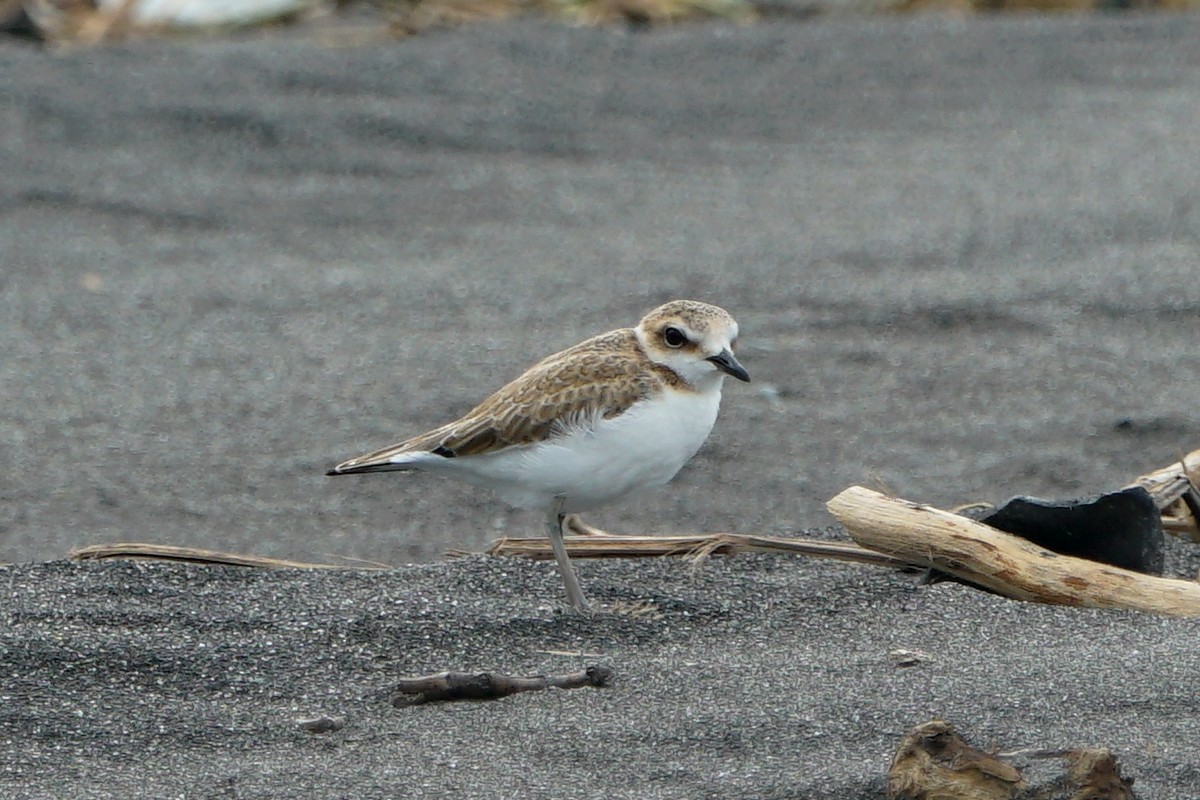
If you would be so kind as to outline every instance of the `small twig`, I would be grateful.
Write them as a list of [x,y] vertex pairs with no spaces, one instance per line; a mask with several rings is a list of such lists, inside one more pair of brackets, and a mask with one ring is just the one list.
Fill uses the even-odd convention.
[[339,716],[327,716],[324,715],[312,718],[295,719],[295,723],[298,728],[307,732],[315,734],[324,734],[338,731],[345,727],[346,722],[345,717]]
[[606,685],[613,672],[606,666],[594,665],[577,672],[561,675],[520,677],[487,672],[477,673],[445,672],[401,680],[391,698],[392,705],[398,708],[428,703],[461,700],[487,700],[496,699],[520,692],[555,688],[570,689],[590,686],[599,687]]

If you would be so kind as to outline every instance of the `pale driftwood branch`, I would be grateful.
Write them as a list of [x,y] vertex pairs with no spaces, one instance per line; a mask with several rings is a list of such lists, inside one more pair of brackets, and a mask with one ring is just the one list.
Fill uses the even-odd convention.
[[563,675],[519,677],[487,672],[477,673],[445,672],[401,680],[391,698],[392,703],[396,708],[427,703],[460,700],[485,700],[496,699],[520,692],[541,690],[553,687],[566,689],[586,687],[602,687],[610,680],[612,672],[609,667],[594,665],[583,670]]
[[1142,487],[1150,493],[1163,515],[1163,525],[1167,532],[1200,543],[1200,450],[1196,450],[1170,465],[1140,477],[1129,485]]
[[[69,558],[77,560],[89,560],[119,558],[162,560],[201,564],[209,564],[265,568],[332,569],[347,569],[345,565],[302,562],[195,548],[143,543],[113,543],[78,548],[69,552]],[[358,569],[381,569],[378,565],[354,567]]]
[[902,561],[940,570],[995,592],[1016,599],[1073,606],[1125,608],[1178,616],[1200,616],[1200,583],[1151,576],[1079,558],[1053,553],[1022,539],[945,511],[888,496],[857,486],[845,490],[826,504],[858,544]]
[[[667,536],[626,536],[609,534],[601,536],[569,536],[563,538],[571,558],[625,558],[638,557],[730,555],[745,552],[782,552],[897,568],[913,566],[907,562],[845,542],[724,533]],[[547,561],[554,557],[547,538],[542,537],[516,538],[505,537],[494,541],[486,551],[490,555],[508,555]]]
[[1181,459],[1169,465],[1137,478],[1129,486],[1140,486],[1148,491],[1161,509],[1184,497],[1189,488],[1195,489],[1197,480],[1200,479],[1200,449],[1188,454]]

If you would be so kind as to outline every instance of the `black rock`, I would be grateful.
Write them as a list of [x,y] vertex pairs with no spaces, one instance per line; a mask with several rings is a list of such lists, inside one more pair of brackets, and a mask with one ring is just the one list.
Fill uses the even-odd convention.
[[1021,537],[1054,552],[1080,557],[1148,574],[1161,575],[1164,567],[1164,543],[1160,512],[1149,493],[1138,486],[1092,498],[1067,502],[1051,501],[1028,497],[1015,497],[980,520],[987,525]]

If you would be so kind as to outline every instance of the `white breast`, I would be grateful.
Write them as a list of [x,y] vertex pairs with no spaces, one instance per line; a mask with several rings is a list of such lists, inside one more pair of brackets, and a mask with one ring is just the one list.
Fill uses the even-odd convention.
[[467,482],[495,490],[504,501],[521,508],[546,508],[555,497],[565,497],[564,514],[597,507],[638,489],[665,485],[700,448],[714,425],[721,398],[721,382],[715,382],[701,392],[667,390],[661,395],[638,403],[618,417],[593,421],[545,443],[484,455],[448,460],[446,471]]

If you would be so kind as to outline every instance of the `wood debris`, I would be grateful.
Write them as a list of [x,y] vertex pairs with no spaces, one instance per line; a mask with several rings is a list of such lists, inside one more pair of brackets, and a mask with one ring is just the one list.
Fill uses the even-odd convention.
[[1142,487],[1151,494],[1162,513],[1164,531],[1200,544],[1200,449],[1180,458],[1177,462],[1138,478],[1130,485]]
[[[902,738],[895,753],[887,776],[886,793],[887,800],[1136,800],[1132,780],[1123,776],[1116,758],[1111,751],[1101,748],[1086,748],[1050,751],[1022,751],[992,754],[971,746],[947,721],[936,719],[917,726]],[[1027,769],[1024,773],[1010,762],[1015,759],[1041,759],[1063,758],[1063,768],[1055,775],[1035,784],[1031,776],[1037,770]]]
[[346,721],[345,717],[339,716],[322,716],[317,717],[297,719],[294,724],[299,728],[309,733],[318,734],[324,734],[338,731],[345,727]]
[[611,680],[612,670],[605,666],[594,665],[577,672],[561,675],[520,677],[488,672],[475,673],[445,672],[400,680],[391,698],[392,704],[397,708],[428,703],[462,700],[492,700],[521,692],[543,690],[549,688],[571,689],[585,687],[603,687]]
[[951,725],[943,720],[933,720],[914,728],[902,739],[893,758],[887,779],[886,796],[889,800],[1012,800],[1017,790],[1025,786],[1020,772],[1013,766],[968,744]]
[[1200,616],[1200,582],[1151,576],[1076,557],[1056,554],[1018,537],[946,511],[881,494],[861,487],[850,487],[826,504],[858,544],[908,563],[940,571],[1014,599],[1072,606],[1125,608],[1177,616]]

